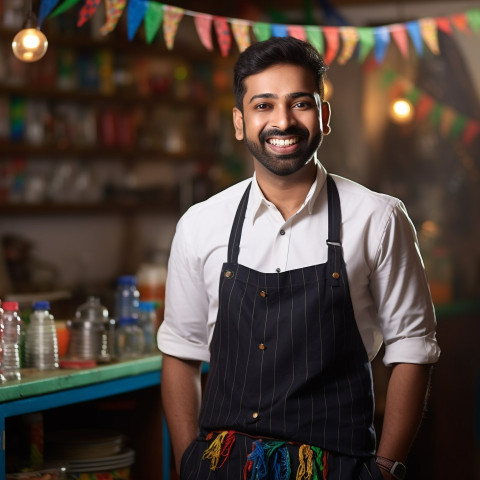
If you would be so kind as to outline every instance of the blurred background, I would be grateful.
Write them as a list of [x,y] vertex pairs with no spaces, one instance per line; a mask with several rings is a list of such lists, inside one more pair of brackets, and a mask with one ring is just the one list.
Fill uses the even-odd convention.
[[[103,2],[87,22],[78,25],[81,3],[41,22],[49,43],[46,55],[36,63],[22,63],[12,53],[11,40],[23,24],[28,6],[23,0],[2,0],[0,8],[0,298],[28,302],[39,296],[52,301],[52,310],[57,318],[69,318],[87,295],[97,295],[110,308],[117,276],[130,273],[163,280],[169,249],[178,217],[192,204],[252,174],[247,150],[234,139],[232,123],[232,67],[241,47],[233,38],[227,48],[215,31],[209,48],[208,37],[199,38],[199,13],[250,26],[250,41],[264,34],[266,27],[291,25],[325,27],[320,36],[313,35],[329,62],[327,95],[332,107],[332,134],[325,139],[318,156],[328,170],[403,200],[417,230],[438,318],[438,337],[444,354],[435,372],[431,397],[424,424],[408,462],[410,479],[480,478],[479,362],[480,316],[480,114],[480,1],[279,0],[275,1],[180,1],[170,4],[183,10],[168,40],[162,29],[151,38],[143,22],[133,29],[134,16],[122,15],[115,27],[102,33],[107,21]],[[380,425],[386,373],[379,356],[374,365],[377,382],[377,411]],[[33,10],[39,13],[40,2],[33,2]]]

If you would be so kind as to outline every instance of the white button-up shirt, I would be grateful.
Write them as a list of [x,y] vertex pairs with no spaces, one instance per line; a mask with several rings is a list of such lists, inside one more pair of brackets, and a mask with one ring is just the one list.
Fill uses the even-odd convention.
[[[265,198],[254,177],[229,188],[205,201],[191,207],[179,221],[171,248],[168,269],[164,320],[158,332],[158,344],[161,352],[184,359],[209,361],[209,346],[217,318],[219,283],[222,264],[227,261],[227,250],[232,223],[240,200],[250,181],[252,185],[242,233],[238,261],[245,266],[266,273],[290,270],[327,262],[328,218],[325,169],[319,164],[316,179],[300,209],[286,221],[274,205]],[[435,338],[435,315],[414,228],[401,201],[389,196],[373,192],[354,182],[332,174],[339,192],[342,218],[341,239],[348,277],[351,297],[358,329],[370,359],[374,358],[380,347],[385,342],[384,363],[435,363],[441,353]]]

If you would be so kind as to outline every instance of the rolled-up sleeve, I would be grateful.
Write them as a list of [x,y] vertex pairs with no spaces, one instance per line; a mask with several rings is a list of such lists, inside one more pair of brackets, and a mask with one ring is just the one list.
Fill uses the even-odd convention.
[[385,353],[383,361],[387,366],[396,363],[408,363],[429,364],[438,361],[440,350],[436,338],[436,323],[435,314],[423,263],[419,249],[415,229],[406,212],[404,205],[399,201],[392,210],[385,227],[378,249],[375,264],[370,280],[371,292],[377,306],[379,326],[382,332],[385,346]]
[[196,260],[194,247],[195,235],[187,230],[185,223],[180,220],[172,243],[168,266],[168,271],[166,287],[165,316],[157,335],[158,346],[162,353],[185,359],[209,362],[208,333],[207,327],[208,309],[208,300],[204,283],[204,278],[200,262]]

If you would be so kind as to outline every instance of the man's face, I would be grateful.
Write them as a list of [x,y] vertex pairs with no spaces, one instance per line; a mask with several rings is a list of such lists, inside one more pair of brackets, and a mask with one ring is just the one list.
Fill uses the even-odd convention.
[[245,79],[246,92],[243,101],[243,113],[235,107],[233,113],[236,138],[244,141],[255,160],[267,170],[277,175],[284,176],[297,172],[311,159],[320,145],[324,134],[328,133],[329,108],[327,103],[322,104],[314,76],[308,69],[296,65],[280,64],[269,68]]

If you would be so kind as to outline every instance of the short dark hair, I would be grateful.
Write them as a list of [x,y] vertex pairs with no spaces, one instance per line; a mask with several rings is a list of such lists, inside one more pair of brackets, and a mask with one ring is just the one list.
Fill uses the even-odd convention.
[[268,40],[252,44],[240,54],[234,68],[234,92],[236,107],[243,112],[243,100],[246,90],[244,81],[247,77],[261,72],[274,65],[283,64],[292,64],[302,66],[308,69],[314,74],[322,101],[324,96],[324,78],[327,67],[320,53],[309,43],[293,37],[273,37]]

